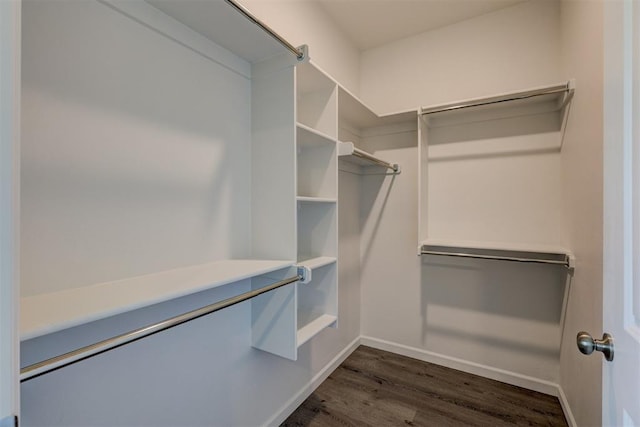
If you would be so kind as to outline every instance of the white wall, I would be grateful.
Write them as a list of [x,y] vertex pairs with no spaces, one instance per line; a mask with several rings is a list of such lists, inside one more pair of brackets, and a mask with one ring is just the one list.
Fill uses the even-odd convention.
[[352,92],[357,94],[359,90],[360,53],[353,44],[333,22],[329,15],[316,2],[281,0],[244,0],[240,2],[250,11],[295,46],[306,44],[310,47],[310,56],[313,62],[333,77]]
[[[250,254],[251,231],[251,80],[231,70],[223,54],[213,62],[179,45],[100,2],[25,2],[24,119],[25,124],[23,254],[27,293],[52,290],[42,276],[48,273],[57,286],[71,286],[120,277],[218,258],[242,257]],[[287,409],[293,409],[330,362],[354,349],[350,346],[360,334],[358,244],[350,230],[359,222],[357,202],[340,193],[347,215],[346,237],[341,236],[341,251],[356,262],[339,268],[339,329],[326,329],[300,348],[296,362],[251,348],[251,303],[244,303],[21,384],[22,426],[236,425],[251,426],[278,422]],[[21,343],[23,365],[250,290],[250,281],[242,281],[204,292],[87,324]],[[357,181],[345,182],[357,193]]]
[[599,337],[602,333],[602,295],[603,201],[602,197],[603,175],[602,157],[603,153],[603,3],[588,1],[563,1],[561,7],[562,49],[562,64],[564,73],[576,77],[577,88],[566,133],[564,149],[562,155],[563,182],[565,189],[565,208],[570,245],[576,254],[577,265],[569,303],[566,325],[566,336],[561,355],[561,386],[566,394],[577,423],[581,426],[601,425],[601,383],[602,357],[585,357],[576,350],[575,335],[583,330]]
[[[559,381],[559,353],[560,313],[565,271],[551,267],[448,259],[416,256],[418,242],[417,219],[417,143],[415,134],[365,140],[366,148],[402,165],[403,171],[391,184],[363,180],[362,258],[363,335],[395,345],[425,359],[437,354],[440,362],[460,359],[496,372],[502,370],[514,373],[509,379],[530,377],[523,383],[551,393],[549,385]],[[361,66],[361,97],[380,112],[391,112],[556,83],[571,78],[560,71],[560,11],[558,2],[528,2],[363,52]],[[429,215],[430,235],[440,238],[487,241],[493,235],[497,241],[559,245],[565,242],[562,232],[562,194],[560,153],[556,152],[533,152],[492,156],[473,156],[434,162],[428,171]]]
[[[247,257],[250,253],[250,169],[234,167],[250,158],[250,80],[206,59],[161,36],[97,2],[24,2],[22,137],[22,166],[21,291],[24,296],[122,279],[216,260]],[[221,104],[220,98],[233,101]]]

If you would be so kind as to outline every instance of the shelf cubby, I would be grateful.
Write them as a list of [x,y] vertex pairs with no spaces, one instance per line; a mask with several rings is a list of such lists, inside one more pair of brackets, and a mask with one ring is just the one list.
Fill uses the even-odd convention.
[[336,122],[337,106],[336,83],[316,67],[309,63],[301,64],[296,67],[297,113],[297,121],[313,129],[320,131],[333,138],[337,137],[337,129]]
[[297,193],[299,197],[337,198],[337,164],[336,141],[327,136],[304,125],[298,124],[296,137],[297,147]]
[[308,203],[300,202],[298,205],[298,260],[303,260],[323,256],[337,257],[337,205],[334,203]]
[[337,320],[337,267],[336,263],[330,263],[323,266],[316,267],[313,271],[311,282],[306,284],[298,284],[297,331],[297,346],[299,347],[325,328],[336,324]]

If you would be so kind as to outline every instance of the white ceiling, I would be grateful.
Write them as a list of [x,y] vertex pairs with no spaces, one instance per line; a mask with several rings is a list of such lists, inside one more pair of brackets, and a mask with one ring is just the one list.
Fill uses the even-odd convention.
[[323,7],[336,23],[361,51],[410,36],[458,22],[516,4],[525,0],[315,0]]

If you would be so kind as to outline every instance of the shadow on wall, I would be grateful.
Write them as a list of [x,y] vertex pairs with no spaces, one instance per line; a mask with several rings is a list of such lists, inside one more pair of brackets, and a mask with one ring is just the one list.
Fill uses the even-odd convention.
[[479,260],[423,255],[421,270],[421,298],[423,341],[426,347],[438,351],[434,337],[444,337],[448,340],[509,350],[514,352],[549,357],[557,357],[559,353],[562,305],[567,274],[565,267],[489,260]]
[[[362,196],[360,202],[360,211],[362,219],[361,223],[361,227],[367,223],[367,219],[372,212],[377,212],[378,214],[373,225],[370,235],[371,237],[362,249],[361,260],[363,267],[367,265],[371,251],[374,246],[375,241],[385,210],[395,182],[398,175],[391,175],[391,179],[387,180],[388,184],[383,184],[389,175],[386,173],[381,173],[378,175],[370,175],[365,177],[368,181],[369,188],[379,188],[379,192],[372,192],[368,193],[371,197]],[[379,171],[382,168],[374,168]],[[360,231],[362,235],[362,228]]]

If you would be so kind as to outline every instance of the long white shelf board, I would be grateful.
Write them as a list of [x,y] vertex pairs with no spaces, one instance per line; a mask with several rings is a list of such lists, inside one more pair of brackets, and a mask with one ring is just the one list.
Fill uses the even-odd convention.
[[[256,25],[224,1],[169,0],[145,0],[149,4],[208,39],[250,62],[257,62],[289,51],[282,45]],[[120,3],[132,3],[130,2],[111,2],[114,6],[121,7]]]
[[292,266],[294,261],[264,260],[225,260],[115,281],[21,298],[20,338],[25,340],[122,313],[256,276]]
[[575,265],[575,258],[572,253],[564,248],[553,246],[533,244],[521,244],[489,242],[450,241],[446,240],[429,239],[421,242],[418,251],[422,254],[427,254],[457,256],[474,258],[475,257],[491,259],[532,260],[531,261],[554,263],[566,265],[572,269]]
[[317,334],[325,328],[329,326],[337,321],[337,317],[333,315],[323,314],[307,323],[297,331],[297,346],[299,347],[308,341]]
[[529,89],[523,91],[499,94],[494,96],[456,101],[456,102],[425,107],[419,111],[422,116],[428,118],[427,122],[430,127],[447,126],[470,122],[539,114],[563,110],[572,99],[575,88],[575,80],[571,80],[562,83]]

